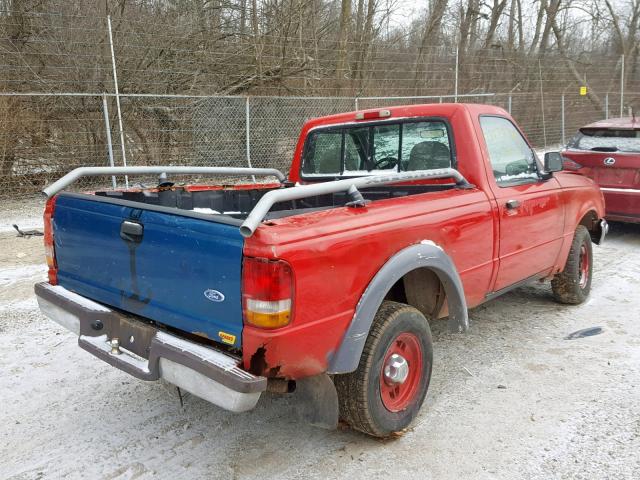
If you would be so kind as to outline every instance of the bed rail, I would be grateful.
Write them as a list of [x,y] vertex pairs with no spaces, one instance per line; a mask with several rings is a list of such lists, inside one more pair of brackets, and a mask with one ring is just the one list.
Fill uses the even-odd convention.
[[285,180],[285,175],[279,170],[272,168],[212,167],[186,166],[136,166],[132,167],[81,167],[73,170],[42,190],[47,197],[51,197],[83,177],[123,175],[168,174],[201,174],[215,176],[250,176],[254,175],[263,176],[275,176],[282,184]]
[[246,238],[252,235],[275,203],[294,200],[321,195],[348,191],[354,187],[358,189],[368,188],[376,186],[418,180],[429,179],[452,178],[458,187],[467,188],[473,187],[460,172],[451,168],[416,171],[358,177],[298,186],[289,188],[272,190],[268,192],[261,198],[240,227],[241,234]]

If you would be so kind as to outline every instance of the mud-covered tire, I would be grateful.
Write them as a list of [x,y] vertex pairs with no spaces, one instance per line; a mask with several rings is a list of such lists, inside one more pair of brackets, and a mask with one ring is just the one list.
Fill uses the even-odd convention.
[[585,301],[589,294],[591,286],[593,259],[591,237],[589,231],[583,225],[579,225],[576,230],[572,243],[564,270],[556,275],[552,280],[551,284],[554,297],[556,301],[566,304],[579,304]]
[[[355,372],[335,376],[334,381],[338,393],[340,417],[354,429],[376,437],[387,437],[406,429],[417,415],[426,395],[430,380],[433,360],[432,339],[428,321],[418,310],[405,304],[385,301],[377,312],[365,344],[358,367]],[[406,380],[401,383],[394,383],[385,372],[384,367],[392,364],[393,355],[397,361],[399,357],[406,360],[408,366]]]

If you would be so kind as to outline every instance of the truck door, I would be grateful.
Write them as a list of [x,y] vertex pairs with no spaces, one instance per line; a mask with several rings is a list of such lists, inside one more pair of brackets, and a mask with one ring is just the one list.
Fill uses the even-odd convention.
[[481,116],[480,124],[486,147],[490,168],[488,175],[489,184],[497,204],[499,223],[499,267],[493,291],[497,291],[539,274],[546,274],[554,265],[563,240],[562,236],[564,227],[564,208],[560,199],[560,186],[555,178],[543,178],[535,154],[520,132],[508,118],[495,116]]

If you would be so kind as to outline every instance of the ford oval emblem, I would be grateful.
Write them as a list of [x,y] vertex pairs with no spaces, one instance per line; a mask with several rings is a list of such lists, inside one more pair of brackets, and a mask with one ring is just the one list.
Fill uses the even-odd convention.
[[611,157],[608,157],[603,160],[604,165],[610,166],[615,164],[616,161],[615,158]]
[[209,300],[215,302],[222,302],[226,299],[225,298],[224,294],[216,290],[210,289],[208,289],[204,291],[204,296]]

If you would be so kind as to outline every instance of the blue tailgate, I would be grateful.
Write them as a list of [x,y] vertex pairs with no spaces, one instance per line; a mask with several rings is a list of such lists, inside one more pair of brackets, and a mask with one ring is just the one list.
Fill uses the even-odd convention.
[[[238,226],[178,214],[179,210],[164,211],[137,203],[133,206],[101,200],[97,197],[63,194],[56,199],[53,226],[59,285],[94,300],[128,312],[148,318],[184,331],[204,335],[216,341],[241,346],[242,321],[241,298],[241,269],[243,242]],[[121,238],[122,223],[126,222],[142,225],[143,233],[133,241]]]

